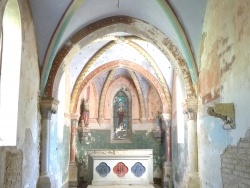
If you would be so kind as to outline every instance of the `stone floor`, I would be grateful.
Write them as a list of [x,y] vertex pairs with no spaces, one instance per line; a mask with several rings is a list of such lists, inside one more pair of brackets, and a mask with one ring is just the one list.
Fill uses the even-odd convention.
[[93,186],[89,185],[88,187],[88,184],[85,182],[83,182],[80,186],[76,187],[71,187],[74,188],[88,188],[86,187],[91,188],[99,188],[97,187],[104,188],[162,188],[162,186],[158,184],[151,185],[147,186],[133,186],[129,185],[125,186],[126,185],[121,185],[105,186]]
[[150,185],[146,186],[132,185],[134,186],[130,185],[116,185],[102,186],[95,186],[89,185],[88,188],[161,188],[161,186],[157,185]]
[[69,187],[72,188],[87,188],[87,187],[89,188],[93,187],[92,188],[98,187],[103,188],[117,188],[115,187],[120,188],[162,188],[161,183],[161,179],[154,179],[154,184],[149,186],[128,186],[130,185],[126,186],[121,185],[113,186],[94,186],[96,187],[90,186],[88,187],[88,186],[87,182],[82,179],[83,180],[77,183],[81,184],[77,187]]

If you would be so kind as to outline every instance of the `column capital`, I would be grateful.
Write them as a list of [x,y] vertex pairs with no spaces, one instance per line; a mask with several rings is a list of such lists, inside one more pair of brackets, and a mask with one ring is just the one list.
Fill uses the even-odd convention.
[[72,113],[70,114],[71,120],[71,125],[76,126],[79,120],[80,116],[80,114],[76,113]]
[[42,113],[42,118],[49,119],[51,119],[51,115],[56,113],[57,111],[57,109],[59,102],[57,99],[51,98],[42,98],[40,102],[40,109]]
[[76,113],[72,113],[70,114],[71,120],[78,120],[80,116],[80,114]]
[[183,109],[183,113],[188,115],[188,119],[191,120],[195,120],[196,118],[197,113],[198,109],[198,99],[196,98],[188,98],[187,100],[186,98],[182,105]]
[[161,120],[165,122],[166,127],[169,127],[171,124],[171,118],[172,120],[171,115],[170,113],[162,113],[160,116]]

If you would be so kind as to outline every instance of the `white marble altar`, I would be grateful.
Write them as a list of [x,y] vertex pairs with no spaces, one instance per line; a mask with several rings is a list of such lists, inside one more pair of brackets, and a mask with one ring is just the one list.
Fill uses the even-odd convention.
[[88,150],[89,158],[89,169],[92,169],[92,175],[93,173],[92,182],[92,186],[88,187],[98,186],[121,185],[130,185],[139,186],[150,187],[150,184],[153,184],[153,149],[137,149],[133,150]]

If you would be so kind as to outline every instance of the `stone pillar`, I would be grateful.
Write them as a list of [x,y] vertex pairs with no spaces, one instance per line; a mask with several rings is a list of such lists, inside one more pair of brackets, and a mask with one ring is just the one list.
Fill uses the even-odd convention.
[[51,115],[56,113],[59,102],[59,101],[53,98],[43,98],[40,103],[41,115],[42,115],[41,126],[41,153],[40,157],[41,159],[40,176],[38,182],[38,188],[45,188],[43,187],[50,188],[56,188],[56,181],[52,174],[49,173],[49,169],[50,149],[50,129]]
[[80,118],[79,114],[71,114],[71,133],[70,148],[70,163],[75,163],[75,152],[76,150],[75,151],[76,135],[76,131],[78,126],[79,116]]
[[69,187],[77,187],[77,166],[75,161],[76,145],[76,132],[78,125],[78,123],[80,115],[78,114],[71,114],[71,132],[70,149],[70,155],[69,172]]
[[170,114],[164,113],[166,114],[161,114],[161,117],[162,121],[165,125],[165,140],[166,150],[165,152],[166,160],[163,165],[163,170],[164,168],[163,175],[163,187],[166,188],[172,188],[173,186],[172,176],[172,172],[171,149],[171,114]]
[[188,177],[187,188],[200,188],[200,181],[198,171],[198,152],[197,133],[197,116],[198,104],[198,100],[195,98],[189,98],[191,99],[186,99],[184,103],[183,104],[183,109],[188,118],[187,120],[188,136]]

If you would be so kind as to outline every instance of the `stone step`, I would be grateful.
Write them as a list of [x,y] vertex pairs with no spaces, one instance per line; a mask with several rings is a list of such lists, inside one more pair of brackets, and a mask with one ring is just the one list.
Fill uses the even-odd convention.
[[94,185],[90,185],[86,188],[155,188],[155,186],[153,185],[146,185],[148,186],[142,185],[112,185],[102,186],[104,185],[100,186]]

